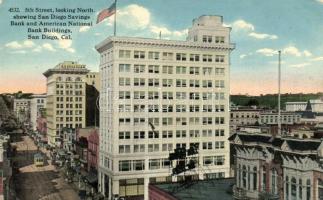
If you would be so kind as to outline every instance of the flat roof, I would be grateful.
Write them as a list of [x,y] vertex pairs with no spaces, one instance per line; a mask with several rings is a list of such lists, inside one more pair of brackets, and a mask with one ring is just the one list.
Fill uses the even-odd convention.
[[216,199],[225,200],[233,200],[232,193],[232,187],[235,182],[234,178],[224,178],[222,179],[200,180],[196,181],[184,182],[176,182],[170,183],[152,184],[156,187],[176,198],[180,200],[192,200],[213,199],[209,197],[216,197]]

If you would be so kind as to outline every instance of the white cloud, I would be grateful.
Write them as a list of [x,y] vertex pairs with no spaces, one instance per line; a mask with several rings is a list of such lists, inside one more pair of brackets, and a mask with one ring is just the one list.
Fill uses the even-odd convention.
[[79,32],[86,32],[92,27],[88,26],[81,26],[79,30]]
[[295,56],[299,57],[303,55],[302,54],[299,50],[300,49],[298,49],[294,46],[291,46],[284,48],[282,51],[283,54]]
[[248,34],[250,35],[248,36],[253,37],[257,39],[271,39],[273,40],[278,38],[278,37],[277,35],[273,35],[262,33],[261,33],[252,32]]
[[314,61],[323,61],[323,56],[319,56],[321,57],[317,57],[310,60]]
[[303,53],[306,57],[311,57],[312,55],[312,53],[310,51],[306,50],[304,50]]
[[45,49],[50,51],[54,51],[53,52],[57,50],[55,49],[54,48],[50,43],[45,43],[41,46]]
[[24,50],[16,50],[18,51],[13,51],[9,53],[16,54],[24,54],[28,53]]
[[232,23],[233,30],[241,30],[254,31],[255,29],[254,25],[243,20],[237,20]]
[[296,64],[290,65],[288,66],[295,68],[300,68],[310,65],[310,63],[299,63],[301,64]]
[[42,48],[41,46],[38,46],[31,51],[35,52],[41,52]]
[[5,48],[6,47],[13,49],[18,49],[22,48],[22,45],[20,44],[16,41],[12,41],[12,42],[5,44]]
[[0,4],[4,3],[3,2],[3,0],[0,0]]
[[323,4],[323,0],[318,0],[316,1]]
[[5,47],[12,49],[18,49],[31,48],[35,46],[34,42],[30,40],[26,40],[22,42],[14,41],[10,42],[6,44],[5,43]]
[[[118,23],[127,28],[136,30],[139,29],[143,29],[147,27],[151,22],[151,15],[150,11],[146,8],[138,5],[136,4],[131,4],[117,11],[117,19]],[[108,17],[108,24],[112,25],[114,21],[114,17],[110,17],[109,19]]]
[[267,48],[261,48],[263,49],[259,49],[255,52],[261,54],[265,56],[272,56],[277,54],[278,52],[278,51],[273,49]]
[[241,54],[239,57],[242,59],[246,57],[248,55],[244,54]]
[[72,45],[72,40],[65,39],[61,39],[61,34],[57,33],[50,33],[50,35],[55,36],[60,39],[56,40],[58,43],[58,47],[67,51],[71,53],[74,53],[75,51],[76,50],[71,47]]

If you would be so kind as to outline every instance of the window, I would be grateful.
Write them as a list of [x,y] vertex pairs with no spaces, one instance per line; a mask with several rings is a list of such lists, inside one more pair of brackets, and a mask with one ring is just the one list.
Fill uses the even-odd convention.
[[184,66],[176,66],[176,74],[186,74],[186,67]]
[[145,137],[145,132],[143,131],[135,131],[134,134],[134,139],[144,139]]
[[134,78],[134,86],[145,86],[145,79],[143,78]]
[[202,40],[204,42],[211,43],[212,41],[212,36],[208,35],[203,35]]
[[215,87],[218,88],[224,88],[225,87],[224,84],[224,80],[216,80],[215,83]]
[[119,91],[119,99],[130,99],[131,95],[130,97],[130,91]]
[[215,156],[214,159],[214,165],[224,165],[224,160],[225,162],[224,156]]
[[134,58],[137,59],[144,59],[145,57],[145,52],[143,51],[134,51]]
[[199,71],[200,68],[198,67],[191,67],[190,66],[189,71],[190,74],[199,75],[200,74]]
[[159,126],[159,118],[149,118],[148,121],[152,126]]
[[167,143],[169,144],[162,144],[162,151],[172,151],[173,149],[173,144],[171,143]]
[[165,74],[173,74],[173,66],[162,66],[162,73]]
[[119,171],[131,171],[131,161],[129,160],[121,160],[123,161],[119,161]]
[[143,91],[134,91],[134,97],[132,98],[137,99],[145,99],[145,92]]
[[215,58],[215,62],[220,63],[224,63],[224,60],[225,56],[223,55],[216,55]]
[[218,75],[224,75],[225,73],[224,72],[224,68],[215,68],[215,74]]
[[211,156],[207,156],[203,157],[203,165],[205,166],[212,165],[213,161],[213,157]]
[[186,54],[184,53],[176,53],[176,60],[181,61],[186,61]]
[[204,75],[211,75],[212,73],[212,68],[210,67],[204,67],[202,68],[203,74]]
[[173,80],[171,79],[162,79],[162,86],[165,87],[172,87],[173,84]]
[[159,169],[160,167],[160,159],[149,159],[149,170]]
[[297,189],[296,180],[293,176],[291,179],[291,198],[294,200],[295,199],[296,200],[297,198]]
[[225,39],[225,37],[223,36],[216,36],[215,39],[215,43],[224,43]]
[[159,87],[159,79],[148,79],[148,86],[152,86]]
[[130,58],[130,50],[119,50],[119,58]]
[[165,99],[173,99],[173,92],[163,92],[162,94],[162,98]]
[[173,118],[162,118],[162,125],[173,125]]
[[145,160],[134,160],[133,163],[133,170],[137,171],[141,171],[145,170]]
[[212,80],[203,80],[202,83],[202,87],[205,88],[212,88]]
[[119,132],[119,139],[130,139],[130,132]]
[[157,73],[158,75],[159,71],[159,66],[157,65],[149,65],[148,68],[148,73]]
[[311,192],[311,180],[309,179],[307,179],[306,184],[306,200],[311,200],[311,195],[312,197]]
[[124,78],[120,77],[119,80],[119,86],[130,86],[130,78]]
[[176,79],[176,87],[186,87],[186,80],[184,79]]
[[134,112],[145,112],[145,105],[143,105],[135,104],[134,107],[133,111],[134,109]]
[[176,99],[186,99],[186,92],[176,92]]
[[202,149],[204,150],[208,149],[212,149],[212,142],[203,142],[202,145]]
[[145,152],[145,145],[143,144],[135,144],[134,147],[134,153]]
[[202,61],[205,62],[212,62],[212,55],[204,54],[203,57]]
[[258,184],[257,175],[257,167],[254,167],[253,170],[253,190],[257,190],[257,182]]
[[148,94],[148,99],[159,99],[159,93],[156,91],[149,91]]
[[150,52],[152,51],[148,52],[148,59],[158,60],[159,58],[159,52]]
[[148,112],[159,112],[159,105],[148,105]]
[[162,131],[162,138],[173,138],[173,131]]
[[145,65],[134,65],[134,73],[144,73],[145,71]]
[[247,170],[245,165],[243,165],[242,170],[242,184],[243,182],[242,187],[246,189],[247,181]]
[[119,64],[119,72],[130,72],[130,64]]
[[148,144],[148,152],[158,152],[159,150],[159,144]]
[[186,112],[186,105],[176,105],[176,112]]
[[125,153],[130,153],[130,145],[119,145],[119,152],[120,154]]
[[273,194],[277,194],[278,193],[277,184],[277,178],[278,176],[277,171],[274,167],[272,170],[272,181],[271,179],[272,187],[271,185],[272,192]]
[[200,55],[198,54],[190,54],[190,61],[194,61],[198,62],[200,57]]
[[263,166],[262,171],[262,191],[266,191],[266,187],[267,177],[266,168],[267,167]]
[[173,60],[173,53],[169,52],[163,52],[163,56],[162,59],[165,60]]

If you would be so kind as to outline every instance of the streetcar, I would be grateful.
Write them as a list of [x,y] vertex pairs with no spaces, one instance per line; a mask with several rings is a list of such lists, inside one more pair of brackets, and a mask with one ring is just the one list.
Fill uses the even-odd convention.
[[44,164],[44,156],[40,153],[38,153],[34,155],[34,163],[36,167],[43,166]]

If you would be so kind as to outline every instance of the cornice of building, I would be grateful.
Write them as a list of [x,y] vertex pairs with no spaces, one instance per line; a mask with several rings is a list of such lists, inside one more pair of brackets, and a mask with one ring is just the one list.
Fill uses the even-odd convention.
[[186,48],[197,49],[201,49],[220,50],[227,50],[231,51],[235,49],[235,44],[231,43],[227,44],[215,44],[196,42],[186,41],[172,40],[154,39],[150,38],[128,37],[122,37],[116,36],[118,37],[111,36],[106,39],[97,45],[95,47],[98,52],[102,52],[106,49],[104,47],[110,43],[120,44],[142,46],[146,46],[165,47]]

